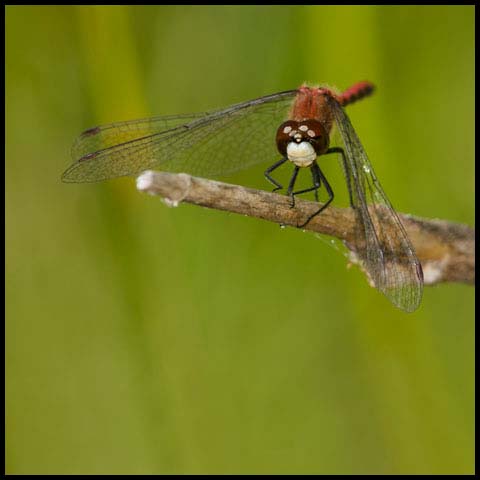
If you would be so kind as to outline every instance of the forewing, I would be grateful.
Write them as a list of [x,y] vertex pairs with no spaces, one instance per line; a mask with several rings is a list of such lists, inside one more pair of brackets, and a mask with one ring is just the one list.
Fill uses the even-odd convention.
[[354,247],[370,278],[378,289],[396,306],[408,312],[414,311],[420,305],[423,289],[423,275],[420,263],[416,256],[402,224],[385,194],[377,178],[361,143],[344,111],[335,99],[329,98],[338,131],[342,140],[347,161],[346,174],[352,186],[352,199],[357,221],[356,241]]
[[96,151],[117,145],[136,139],[156,134],[173,128],[179,125],[185,124],[207,115],[207,113],[198,113],[194,114],[165,116],[159,116],[107,124],[88,129],[81,134],[75,141],[72,147],[72,157],[75,162],[83,157]]
[[[147,169],[156,169],[175,172],[181,171],[194,175],[225,175],[264,161],[274,160],[278,155],[275,143],[276,128],[285,120],[297,90],[291,90],[235,105],[226,109],[190,116],[166,117],[113,124],[88,130],[82,134],[73,147],[75,163],[63,174],[63,180],[69,182],[93,182],[122,176],[135,175]],[[154,128],[161,130],[151,133]]]

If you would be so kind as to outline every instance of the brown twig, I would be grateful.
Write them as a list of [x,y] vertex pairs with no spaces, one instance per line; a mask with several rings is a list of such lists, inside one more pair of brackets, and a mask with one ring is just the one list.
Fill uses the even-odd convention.
[[[184,202],[259,218],[284,225],[296,227],[318,208],[318,203],[298,199],[294,208],[290,208],[290,200],[287,196],[182,174],[175,174],[163,172],[146,171],[137,178],[137,188],[142,191],[163,197],[168,204],[173,205]],[[418,218],[404,213],[399,215],[423,267],[425,284],[430,285],[446,282],[475,283],[475,230],[468,226],[443,220]],[[309,222],[305,229],[311,231],[336,237],[348,245],[354,244],[355,220],[353,210],[329,207]]]

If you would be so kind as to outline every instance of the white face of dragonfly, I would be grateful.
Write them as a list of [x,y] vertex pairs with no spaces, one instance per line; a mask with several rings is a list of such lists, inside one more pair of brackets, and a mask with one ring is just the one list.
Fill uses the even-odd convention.
[[287,155],[288,159],[296,165],[300,167],[307,167],[311,165],[317,157],[317,155],[313,147],[310,143],[305,141],[301,141],[297,144],[295,141],[289,143],[287,147]]
[[277,147],[280,153],[285,156],[298,167],[310,167],[316,159],[318,155],[325,153],[328,148],[328,136],[322,124],[315,120],[294,121],[290,120],[281,125],[277,131]]

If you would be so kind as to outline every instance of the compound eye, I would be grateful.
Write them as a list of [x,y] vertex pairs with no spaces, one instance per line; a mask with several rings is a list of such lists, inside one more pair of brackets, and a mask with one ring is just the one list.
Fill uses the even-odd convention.
[[287,146],[299,132],[298,127],[298,122],[290,120],[281,124],[277,131],[276,139],[277,149],[284,157],[287,153]]
[[329,140],[328,135],[323,125],[319,121],[315,120],[306,120],[299,126],[299,130],[304,134],[304,138],[310,142],[314,148],[317,154],[321,154],[325,152],[328,148]]
[[323,135],[325,130],[321,123],[315,120],[307,120],[302,122],[298,129],[303,133],[304,137],[309,138],[317,138]]

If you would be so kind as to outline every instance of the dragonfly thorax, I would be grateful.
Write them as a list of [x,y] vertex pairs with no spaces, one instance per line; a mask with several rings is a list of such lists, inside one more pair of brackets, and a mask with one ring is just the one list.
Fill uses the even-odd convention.
[[328,134],[322,124],[316,120],[310,120],[298,121],[290,120],[285,122],[278,128],[276,138],[277,147],[280,153],[296,165],[300,167],[308,167],[316,160],[317,156],[325,153],[328,148],[329,142]]

